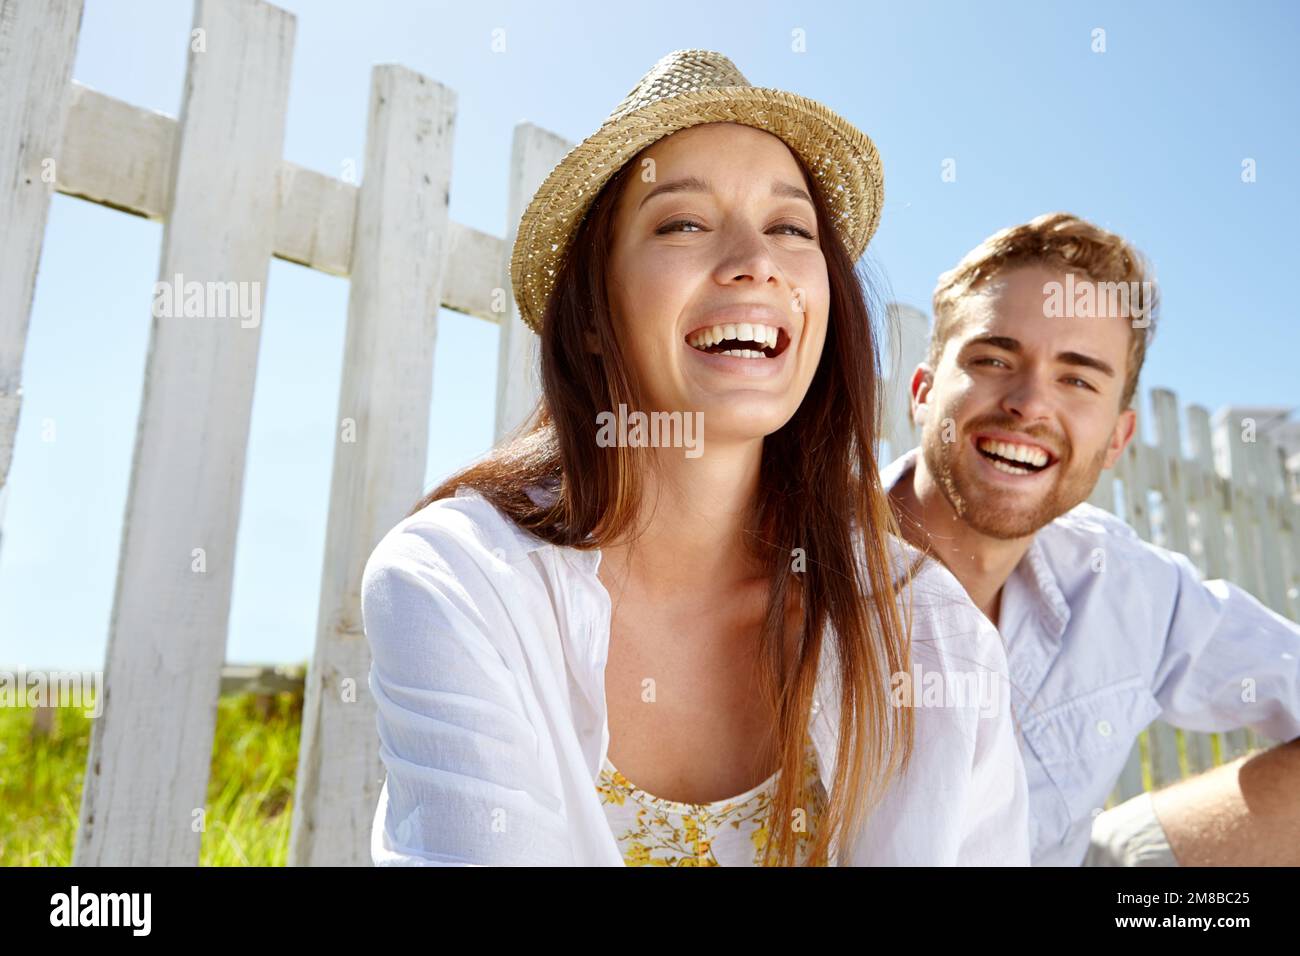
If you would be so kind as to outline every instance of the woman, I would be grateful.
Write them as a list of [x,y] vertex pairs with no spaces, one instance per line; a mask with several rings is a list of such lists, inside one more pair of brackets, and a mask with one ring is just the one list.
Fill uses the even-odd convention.
[[[362,598],[386,781],[376,813],[371,854],[378,865],[799,865],[1028,863],[1024,769],[1013,737],[1001,639],[950,574],[903,542],[880,486],[872,449],[880,418],[880,373],[870,317],[853,268],[877,223],[883,193],[878,156],[868,137],[819,104],[787,93],[753,88],[723,55],[690,49],[662,58],[599,129],[558,164],[523,215],[512,259],[512,282],[523,320],[540,335],[543,401],[519,434],[433,491],[376,548],[365,569]],[[910,694],[911,678],[923,672],[989,677],[1001,700],[925,706]],[[630,412],[680,430],[625,428]]]

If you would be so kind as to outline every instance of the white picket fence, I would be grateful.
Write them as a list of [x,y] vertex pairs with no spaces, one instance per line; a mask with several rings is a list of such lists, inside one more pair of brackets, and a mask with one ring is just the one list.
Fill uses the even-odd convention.
[[[359,617],[359,580],[367,555],[423,492],[438,306],[469,314],[501,327],[495,436],[522,422],[538,394],[535,337],[522,325],[509,293],[508,254],[524,204],[571,143],[526,122],[513,130],[505,236],[488,235],[448,219],[456,92],[399,65],[373,70],[363,181],[359,187],[281,159],[295,17],[260,0],[197,0],[180,119],[123,103],[71,81],[83,0],[0,0],[0,470],[0,490],[8,473],[17,423],[24,342],[51,194],[56,191],[164,223],[159,279],[264,285],[272,255],[351,280],[338,421],[355,439],[336,443],[314,657],[308,674],[289,861],[292,865],[367,865],[369,826],[384,772],[378,756],[374,708],[365,687],[370,660]],[[197,864],[218,697],[221,692],[235,548],[260,329],[229,320],[162,317],[153,321],[106,661],[107,702],[93,729],[73,864]],[[1300,509],[1282,493],[1287,477],[1269,443],[1231,443],[1230,470],[1221,476],[1212,465],[1208,414],[1189,408],[1190,457],[1182,455],[1176,398],[1159,389],[1152,393],[1159,443],[1132,445],[1120,468],[1123,514],[1145,536],[1192,554],[1207,573],[1233,578],[1294,618],[1300,565]],[[929,321],[917,311],[897,306],[893,367],[910,371],[923,353]],[[1158,724],[1148,733],[1154,782],[1181,777],[1175,732]],[[905,376],[894,376],[889,448],[912,447]],[[1208,736],[1186,735],[1188,770],[1211,765],[1214,745]],[[1143,789],[1137,749],[1115,796]],[[1251,742],[1245,733],[1225,735],[1220,757],[1243,751]],[[1140,490],[1157,492],[1164,505],[1158,522]],[[1094,500],[1113,509],[1111,485],[1101,485]],[[200,555],[207,573],[193,573]]]

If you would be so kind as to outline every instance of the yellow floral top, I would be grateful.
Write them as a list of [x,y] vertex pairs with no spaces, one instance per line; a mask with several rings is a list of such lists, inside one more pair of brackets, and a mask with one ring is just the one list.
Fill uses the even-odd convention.
[[[762,853],[769,836],[769,806],[780,771],[750,790],[727,799],[703,804],[682,803],[657,797],[635,786],[605,757],[596,785],[610,825],[627,866],[761,866]],[[813,805],[800,821],[801,828],[796,834],[798,863],[807,861],[827,797],[818,773],[817,756],[810,739],[805,738],[804,785],[813,795]]]

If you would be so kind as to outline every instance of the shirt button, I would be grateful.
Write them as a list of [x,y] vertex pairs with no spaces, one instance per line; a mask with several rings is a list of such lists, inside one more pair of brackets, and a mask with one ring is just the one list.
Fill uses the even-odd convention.
[[1105,737],[1111,736],[1112,730],[1112,726],[1109,721],[1103,719],[1098,722],[1096,726],[1098,733]]

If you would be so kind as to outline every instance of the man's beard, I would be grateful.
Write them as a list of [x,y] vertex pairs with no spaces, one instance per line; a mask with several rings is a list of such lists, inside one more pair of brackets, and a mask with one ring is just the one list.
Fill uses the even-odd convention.
[[1103,468],[1106,451],[1105,446],[1087,463],[1074,463],[1070,448],[1062,443],[1056,446],[1060,455],[1050,469],[1055,473],[1047,490],[1016,495],[1004,487],[985,482],[972,473],[977,464],[969,460],[969,454],[979,454],[971,442],[969,431],[960,442],[942,442],[936,432],[923,436],[922,450],[928,471],[958,517],[974,530],[989,537],[1007,540],[1027,537],[1088,498]]

